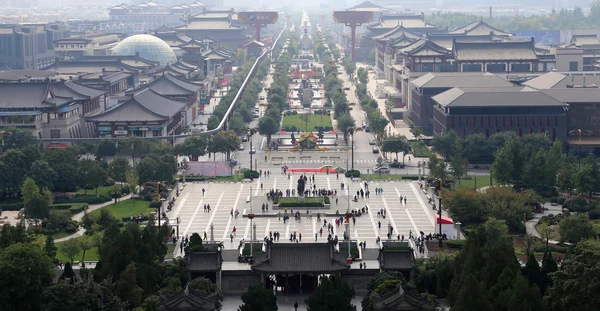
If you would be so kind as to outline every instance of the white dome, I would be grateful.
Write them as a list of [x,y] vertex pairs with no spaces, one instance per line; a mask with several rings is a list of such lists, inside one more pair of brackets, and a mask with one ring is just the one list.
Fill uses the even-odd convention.
[[134,55],[138,52],[140,57],[153,61],[157,61],[164,66],[168,64],[177,62],[177,58],[174,52],[168,44],[159,38],[152,35],[144,34],[139,34],[127,38],[119,43],[112,51],[112,55],[123,56]]

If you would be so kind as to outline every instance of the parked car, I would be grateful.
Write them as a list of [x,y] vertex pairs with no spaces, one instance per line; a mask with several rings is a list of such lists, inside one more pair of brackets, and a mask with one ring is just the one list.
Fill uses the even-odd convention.
[[372,151],[374,154],[378,154],[380,151],[378,147],[373,147]]
[[344,87],[344,90],[349,91],[350,89],[350,87]]
[[256,154],[256,150],[255,147],[252,147],[250,151],[250,154]]
[[260,96],[259,99],[260,100],[265,100],[265,97],[264,96]]
[[248,141],[248,137],[245,135],[244,134],[241,138],[242,143],[243,142],[247,142]]
[[364,131],[366,132],[370,132],[370,128],[367,124],[367,126],[365,126]]
[[383,166],[381,167],[375,167],[372,169],[373,173],[384,174],[389,174],[390,172],[390,168],[388,167]]
[[376,140],[373,138],[372,137],[369,141],[369,145],[376,145]]
[[390,165],[390,167],[395,168],[404,168],[405,166],[405,164],[401,162],[392,162]]
[[243,151],[245,149],[244,144],[240,144],[239,148],[238,149],[238,150]]

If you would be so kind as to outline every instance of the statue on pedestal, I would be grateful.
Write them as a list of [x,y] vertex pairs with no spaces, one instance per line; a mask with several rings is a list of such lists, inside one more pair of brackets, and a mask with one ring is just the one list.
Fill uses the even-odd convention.
[[304,195],[305,187],[305,181],[302,176],[300,176],[297,182],[297,188],[298,196],[301,197]]

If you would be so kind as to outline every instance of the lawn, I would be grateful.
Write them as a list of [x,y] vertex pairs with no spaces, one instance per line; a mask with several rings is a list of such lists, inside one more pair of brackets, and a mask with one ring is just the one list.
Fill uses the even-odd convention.
[[94,211],[90,214],[99,217],[102,209],[106,209],[119,221],[124,218],[141,214],[145,215],[145,216],[156,210],[155,208],[148,208],[149,201],[141,200],[137,200],[127,199],[129,200],[124,200],[118,203],[114,203],[100,209]]
[[285,116],[284,115],[281,128],[285,130],[287,128],[291,128],[295,127],[297,130],[304,131],[316,131],[316,127],[327,127],[332,128],[331,116],[327,115],[303,114],[299,114],[295,115],[291,115]]
[[429,157],[432,153],[424,143],[425,142],[419,141],[410,141],[410,144],[413,150],[413,153],[415,157]]
[[[464,178],[466,179],[461,179],[460,184],[460,186],[458,182],[455,183],[455,188],[471,188],[471,189],[475,188],[475,183],[477,188],[481,188],[483,187],[490,186],[490,176],[488,175],[481,175],[479,176],[471,176]],[[495,180],[493,184],[496,184]]]
[[402,180],[404,176],[405,177],[410,176],[414,176],[416,175],[411,175],[391,174],[374,174],[373,173],[369,174],[361,175],[362,180]]
[[[98,195],[103,195],[108,196],[109,191],[114,190],[114,187],[116,186],[101,186],[97,188],[98,192]],[[91,189],[93,190],[87,190],[87,193],[89,195],[96,195],[96,189]],[[84,194],[86,191],[85,189],[78,189],[77,193],[80,194]]]
[[[85,261],[98,261],[99,259],[99,255],[97,246],[92,248],[86,251]],[[66,254],[61,251],[60,243],[56,243],[57,251],[57,253],[56,258],[63,261],[65,263],[69,261],[69,259]],[[81,250],[74,258],[74,263],[81,261],[83,253]]]
[[[323,203],[324,198],[321,196],[317,196],[319,197],[305,197],[303,201],[305,203]],[[294,197],[283,197],[279,199],[279,203],[292,203],[299,202],[298,198]]]

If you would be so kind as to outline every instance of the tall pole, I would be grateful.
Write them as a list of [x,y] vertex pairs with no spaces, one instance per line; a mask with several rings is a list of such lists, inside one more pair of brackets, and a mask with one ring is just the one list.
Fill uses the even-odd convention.
[[357,25],[356,23],[352,23],[351,25],[350,23],[351,35],[351,54],[352,62],[355,62],[355,54],[356,36],[356,29]]
[[[351,252],[350,233],[350,221],[348,217],[347,220],[347,226],[348,244],[348,258],[351,258]],[[347,199],[348,204],[347,207],[347,214],[351,213],[350,212],[350,196],[351,194],[349,184],[347,187],[348,192]]]
[[250,134],[249,139],[250,145],[249,143],[250,147],[249,153],[250,155],[250,170],[251,172],[253,168],[252,163],[252,145],[253,147],[252,138],[252,129],[250,129],[249,132]]
[[[250,199],[251,209],[250,214],[254,215],[253,214],[253,197],[252,186],[250,186]],[[251,232],[250,245],[250,256],[254,255],[253,254],[253,247],[252,234]],[[252,230],[253,220],[253,216],[251,219],[251,228]]]
[[441,195],[442,187],[443,183],[443,179],[441,179],[440,182],[439,190],[438,195],[438,206],[439,226],[440,235],[439,240],[439,246],[440,248],[443,247],[443,243],[442,238],[443,238],[442,233],[442,214]]
[[157,190],[158,188],[158,201],[159,205],[158,210],[158,226],[160,229],[161,225],[161,208],[162,204],[160,190],[160,181],[158,184]]
[[[351,149],[352,161],[351,165],[352,167],[352,171],[354,171],[354,130],[351,135],[352,142],[351,143]],[[352,174],[351,176],[353,176]]]

